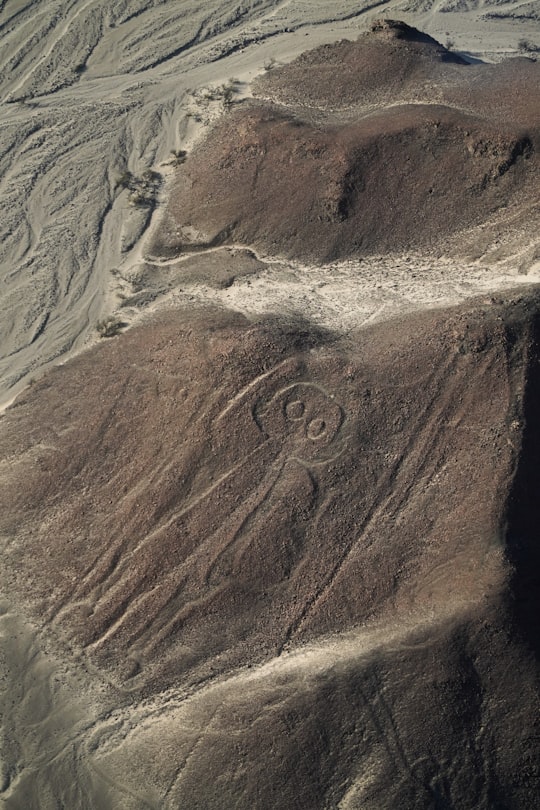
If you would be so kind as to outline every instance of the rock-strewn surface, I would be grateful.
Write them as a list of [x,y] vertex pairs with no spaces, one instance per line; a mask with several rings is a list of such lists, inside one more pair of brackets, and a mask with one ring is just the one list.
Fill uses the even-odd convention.
[[536,597],[529,580],[537,565],[534,500],[522,468],[537,443],[537,416],[528,413],[536,387],[538,296],[531,295],[414,316],[341,337],[278,318],[253,319],[213,308],[174,312],[93,350],[55,371],[21,397],[2,419],[2,574],[9,596],[68,660],[81,662],[109,687],[134,724],[128,735],[106,720],[90,757],[116,786],[129,785],[134,807],[143,807],[151,784],[156,806],[216,807],[275,808],[435,806],[532,808],[535,744],[534,666]]
[[[283,29],[282,9],[300,26],[319,4],[265,2],[224,8],[224,24],[237,24],[245,11],[264,14],[259,31],[216,32],[211,12],[186,45],[150,8],[125,5],[93,30],[84,9],[75,3],[38,61],[25,31],[33,6],[5,9],[4,34],[25,44],[5,80],[14,82],[9,127],[25,145],[6,188],[22,187],[25,216],[14,206],[6,220],[11,263],[7,354],[21,344],[9,318],[25,300],[28,357],[37,365],[51,322],[67,347],[74,332],[17,293],[61,258],[70,273],[46,276],[61,300],[78,299],[87,268],[123,252],[122,268],[114,271],[123,319],[165,294],[183,305],[145,317],[142,324],[87,351],[31,385],[0,418],[1,725],[0,794],[5,810],[253,810],[536,809],[538,805],[539,505],[536,482],[540,443],[540,294],[530,285],[495,296],[496,284],[538,267],[538,65],[526,59],[498,66],[472,65],[403,23],[377,22],[367,36],[312,51],[255,83],[256,98],[231,111],[179,168],[170,206],[148,250],[138,250],[151,208],[121,215],[123,198],[162,187],[150,164],[167,127],[176,167],[186,155],[176,139],[192,132],[184,95],[175,72],[190,48],[201,63]],[[53,125],[40,132],[41,105],[62,89],[79,113],[77,94],[90,103],[77,121],[80,143]],[[132,99],[117,146],[92,105],[105,86]],[[518,257],[504,279],[490,264],[454,266],[445,252],[453,251]],[[66,181],[65,162],[54,160],[56,185],[40,161],[42,143],[56,156],[64,136],[77,154],[77,168]],[[90,212],[105,205],[97,230],[80,226],[71,190],[82,190]],[[139,73],[136,88],[118,82],[114,60]],[[361,262],[360,255],[412,246],[426,250],[397,258],[392,252]],[[202,12],[183,3],[183,38]],[[80,331],[81,313],[100,296],[88,287],[84,307],[68,311]],[[152,101],[139,111],[131,92],[143,93],[145,71]],[[107,160],[94,172],[97,150],[88,132],[98,132]],[[189,97],[221,104],[217,87]],[[102,335],[124,328],[113,317],[100,323]],[[317,267],[293,259],[350,258]],[[105,93],[106,122],[120,118]],[[63,60],[64,39],[79,45]],[[55,103],[66,115],[65,94]],[[153,48],[149,27],[162,44]]]
[[[243,104],[219,123],[179,170],[168,210],[154,239],[154,252],[167,255],[232,242],[244,243],[285,256],[323,261],[392,250],[425,249],[438,253],[452,249],[456,234],[466,228],[487,224],[493,242],[510,226],[530,225],[538,219],[537,191],[539,179],[540,64],[523,58],[499,65],[470,65],[429,37],[401,23],[377,23],[355,42],[345,41],[309,52],[283,68],[272,70],[255,84],[258,101]],[[496,213],[497,224],[488,224]]]

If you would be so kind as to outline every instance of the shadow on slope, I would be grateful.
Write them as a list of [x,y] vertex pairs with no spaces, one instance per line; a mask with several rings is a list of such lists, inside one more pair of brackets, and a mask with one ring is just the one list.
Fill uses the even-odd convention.
[[540,457],[540,318],[537,314],[531,321],[528,348],[528,360],[524,377],[523,416],[524,425],[521,451],[514,481],[510,494],[506,543],[509,557],[514,566],[512,593],[517,632],[523,635],[538,659],[540,655],[540,481],[538,473]]

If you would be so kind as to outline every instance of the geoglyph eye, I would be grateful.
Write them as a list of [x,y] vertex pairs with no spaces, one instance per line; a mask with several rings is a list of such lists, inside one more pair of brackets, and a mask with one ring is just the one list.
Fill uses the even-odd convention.
[[316,418],[309,422],[307,429],[307,436],[311,439],[315,440],[321,438],[324,434],[326,430],[326,422],[320,418]]
[[282,442],[283,452],[291,452],[296,459],[319,461],[323,458],[324,449],[333,442],[340,430],[344,417],[343,411],[332,395],[316,384],[305,382],[297,382],[280,389],[256,414],[257,422],[268,438],[275,439]]
[[306,405],[301,399],[288,401],[285,406],[285,414],[288,420],[298,422],[305,419],[306,423],[306,434],[309,439],[314,440],[322,438],[326,430],[326,423],[324,419],[317,417],[309,419],[310,414],[306,414]]
[[303,418],[305,411],[305,407],[304,403],[300,400],[295,400],[290,402],[286,404],[285,412],[288,419],[295,421],[300,420]]

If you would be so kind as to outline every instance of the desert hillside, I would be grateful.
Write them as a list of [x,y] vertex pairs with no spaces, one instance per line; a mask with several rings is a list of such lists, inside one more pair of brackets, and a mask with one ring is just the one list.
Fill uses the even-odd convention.
[[536,473],[540,451],[539,65],[537,3],[401,2],[380,5],[267,0],[200,3],[139,0],[58,3],[18,0],[0,5],[1,284],[0,543],[0,798],[6,810],[532,810],[539,806],[539,512]]
[[[220,309],[178,310],[87,352],[34,385],[5,415],[2,426],[2,576],[6,596],[67,667],[65,692],[86,681],[92,699],[78,706],[88,717],[67,732],[77,751],[76,779],[92,779],[88,808],[108,785],[99,806],[158,807],[432,807],[436,800],[449,807],[534,807],[537,705],[534,658],[538,651],[538,593],[537,504],[530,486],[531,460],[538,448],[538,295],[525,293],[383,323],[343,336],[278,317],[251,318]],[[16,779],[5,806],[19,808],[37,783],[64,784],[74,763],[62,749],[51,763],[44,754]],[[13,705],[7,719],[8,740],[16,740],[23,705]],[[45,726],[52,722],[48,710],[40,708]]]
[[[321,0],[215,0],[204,5],[185,0],[180,4],[166,0],[74,0],[67,6],[59,0],[11,0],[0,5],[0,203],[4,214],[0,223],[0,399],[4,404],[45,369],[81,350],[96,337],[96,326],[137,290],[150,234],[161,220],[177,155],[191,149],[225,107],[221,87],[231,88],[233,104],[256,92],[257,78],[264,74],[264,83],[278,101],[278,76],[289,77],[282,89],[294,86],[302,61],[280,72],[304,51],[314,52],[304,60],[320,59],[319,46],[333,44],[329,53],[358,52],[353,43],[381,16],[402,20],[451,49],[454,57],[440,67],[458,69],[463,58],[477,69],[510,60],[520,74],[538,69],[528,61],[540,45],[538,2],[463,2],[404,0],[380,5],[357,0],[331,5]],[[503,276],[536,268],[538,260],[535,230],[518,225],[518,237],[502,205],[512,190],[517,167],[503,177],[501,193],[489,191],[484,206],[467,212],[480,215],[497,206],[499,242],[477,230],[456,247],[462,260],[465,241],[473,272],[489,267],[491,286],[510,286]],[[371,47],[373,62],[362,82],[381,91],[381,81],[400,76],[395,63],[382,67]],[[318,64],[319,87],[303,88],[321,99],[343,72]],[[462,135],[452,126],[447,134],[470,160]],[[514,121],[503,135],[505,156],[516,136]],[[423,38],[411,50],[412,63],[429,46]],[[507,158],[493,159],[481,158],[489,174]],[[183,304],[199,293],[177,284]],[[464,287],[454,275],[449,287],[463,297]],[[339,202],[338,189],[329,189],[330,209]],[[421,184],[414,199],[423,201],[430,188]],[[393,136],[395,144],[411,135],[397,132]],[[425,136],[428,146],[434,142],[428,126]],[[325,249],[333,250],[327,227]],[[351,159],[348,137],[343,159]],[[405,85],[415,86],[415,69]],[[433,59],[421,60],[429,73]],[[131,322],[137,310],[120,318]],[[499,99],[496,84],[490,98]],[[442,253],[452,255],[453,242]],[[342,167],[335,182],[343,182]],[[451,217],[460,224],[456,210]]]
[[153,253],[166,255],[229,243],[246,243],[266,252],[297,259],[325,261],[381,253],[423,249],[439,254],[460,248],[460,232],[477,225],[496,242],[507,229],[526,226],[536,233],[540,211],[538,204],[540,125],[540,67],[537,62],[519,59],[497,65],[473,65],[401,22],[378,21],[354,42],[346,41],[321,47],[302,56],[289,65],[269,71],[255,86],[256,101],[239,104],[233,115],[225,116],[177,171],[167,213],[156,233]]

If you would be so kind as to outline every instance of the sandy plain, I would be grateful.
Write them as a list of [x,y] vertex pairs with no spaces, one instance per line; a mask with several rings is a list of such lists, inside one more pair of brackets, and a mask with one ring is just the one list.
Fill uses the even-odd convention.
[[[215,250],[219,273],[205,271],[196,255],[172,261],[152,254],[149,245],[169,199],[178,152],[191,149],[225,110],[221,94],[212,92],[234,78],[233,101],[249,95],[251,82],[276,63],[286,63],[307,49],[343,38],[355,39],[377,17],[399,18],[424,30],[469,58],[492,62],[517,55],[520,39],[540,45],[539,3],[360,3],[350,0],[332,7],[322,2],[217,2],[203,6],[188,2],[5,2],[0,6],[1,86],[0,384],[4,407],[31,383],[29,412],[48,383],[41,375],[96,344],[106,353],[95,327],[109,316],[144,327],[168,308],[225,305],[256,319],[275,311],[345,335],[360,328],[374,328],[394,317],[472,301],[470,322],[499,306],[499,294],[510,289],[514,307],[521,308],[520,287],[525,293],[540,280],[540,245],[536,231],[514,232],[476,252],[477,231],[450,251],[436,256],[413,252],[339,261],[326,266],[277,257],[237,244]],[[510,676],[494,689],[466,746],[485,777],[469,807],[532,807],[529,790],[495,806],[491,758],[505,740],[505,715],[526,730],[536,693],[527,655],[494,620],[488,630],[466,611],[504,578],[497,552],[486,551],[481,541],[473,550],[479,562],[457,565],[458,578],[474,570],[473,583],[449,608],[422,593],[403,619],[348,630],[335,638],[331,612],[326,637],[272,657],[235,661],[217,678],[203,671],[199,681],[139,691],[102,662],[83,653],[64,628],[44,635],[28,588],[18,602],[2,602],[2,802],[12,810],[55,808],[234,807],[370,808],[459,806],[444,782],[450,773],[457,791],[469,772],[441,746],[441,784],[432,778],[417,740],[423,736],[406,708],[423,700],[436,717],[440,699],[411,676],[434,658],[442,662],[433,679],[442,682],[461,660],[460,615],[478,641],[474,677],[490,684],[490,654],[510,659],[523,674],[514,700]],[[461,342],[466,348],[460,394],[471,397],[471,422],[460,413],[448,415],[481,441],[483,413],[493,413],[465,390],[475,377],[466,336],[459,325],[456,350],[453,317],[442,314],[441,330],[461,363]],[[504,478],[514,450],[505,430],[522,416],[506,404],[520,388],[519,374],[500,384],[488,358],[482,370],[504,415],[496,448]],[[532,733],[498,771],[510,770],[518,757],[525,772],[535,751]],[[293,765],[277,796],[264,776],[269,750],[274,775],[286,761]],[[8,451],[2,462],[2,482],[15,487],[25,477]],[[307,742],[317,752],[320,774],[314,775],[295,752]],[[444,592],[448,564],[428,566],[431,589]],[[399,783],[412,782],[411,793],[384,793],[390,770],[399,772]],[[311,727],[295,736],[299,716],[313,716]],[[364,729],[344,723],[353,705]],[[151,196],[149,205],[132,205],[134,192]],[[47,462],[49,435],[35,445]],[[517,344],[526,355],[527,339],[516,326]],[[394,667],[405,674],[397,685],[387,677]],[[330,752],[337,738],[343,769]],[[40,525],[45,535],[55,525],[51,515]],[[11,595],[18,575],[7,565]],[[67,369],[66,392],[78,374]],[[322,706],[340,720],[332,728]],[[133,189],[125,181],[127,171],[138,181]],[[129,431],[129,413],[117,424]],[[71,430],[69,420],[58,423],[60,431]],[[447,721],[459,725],[459,712]]]

